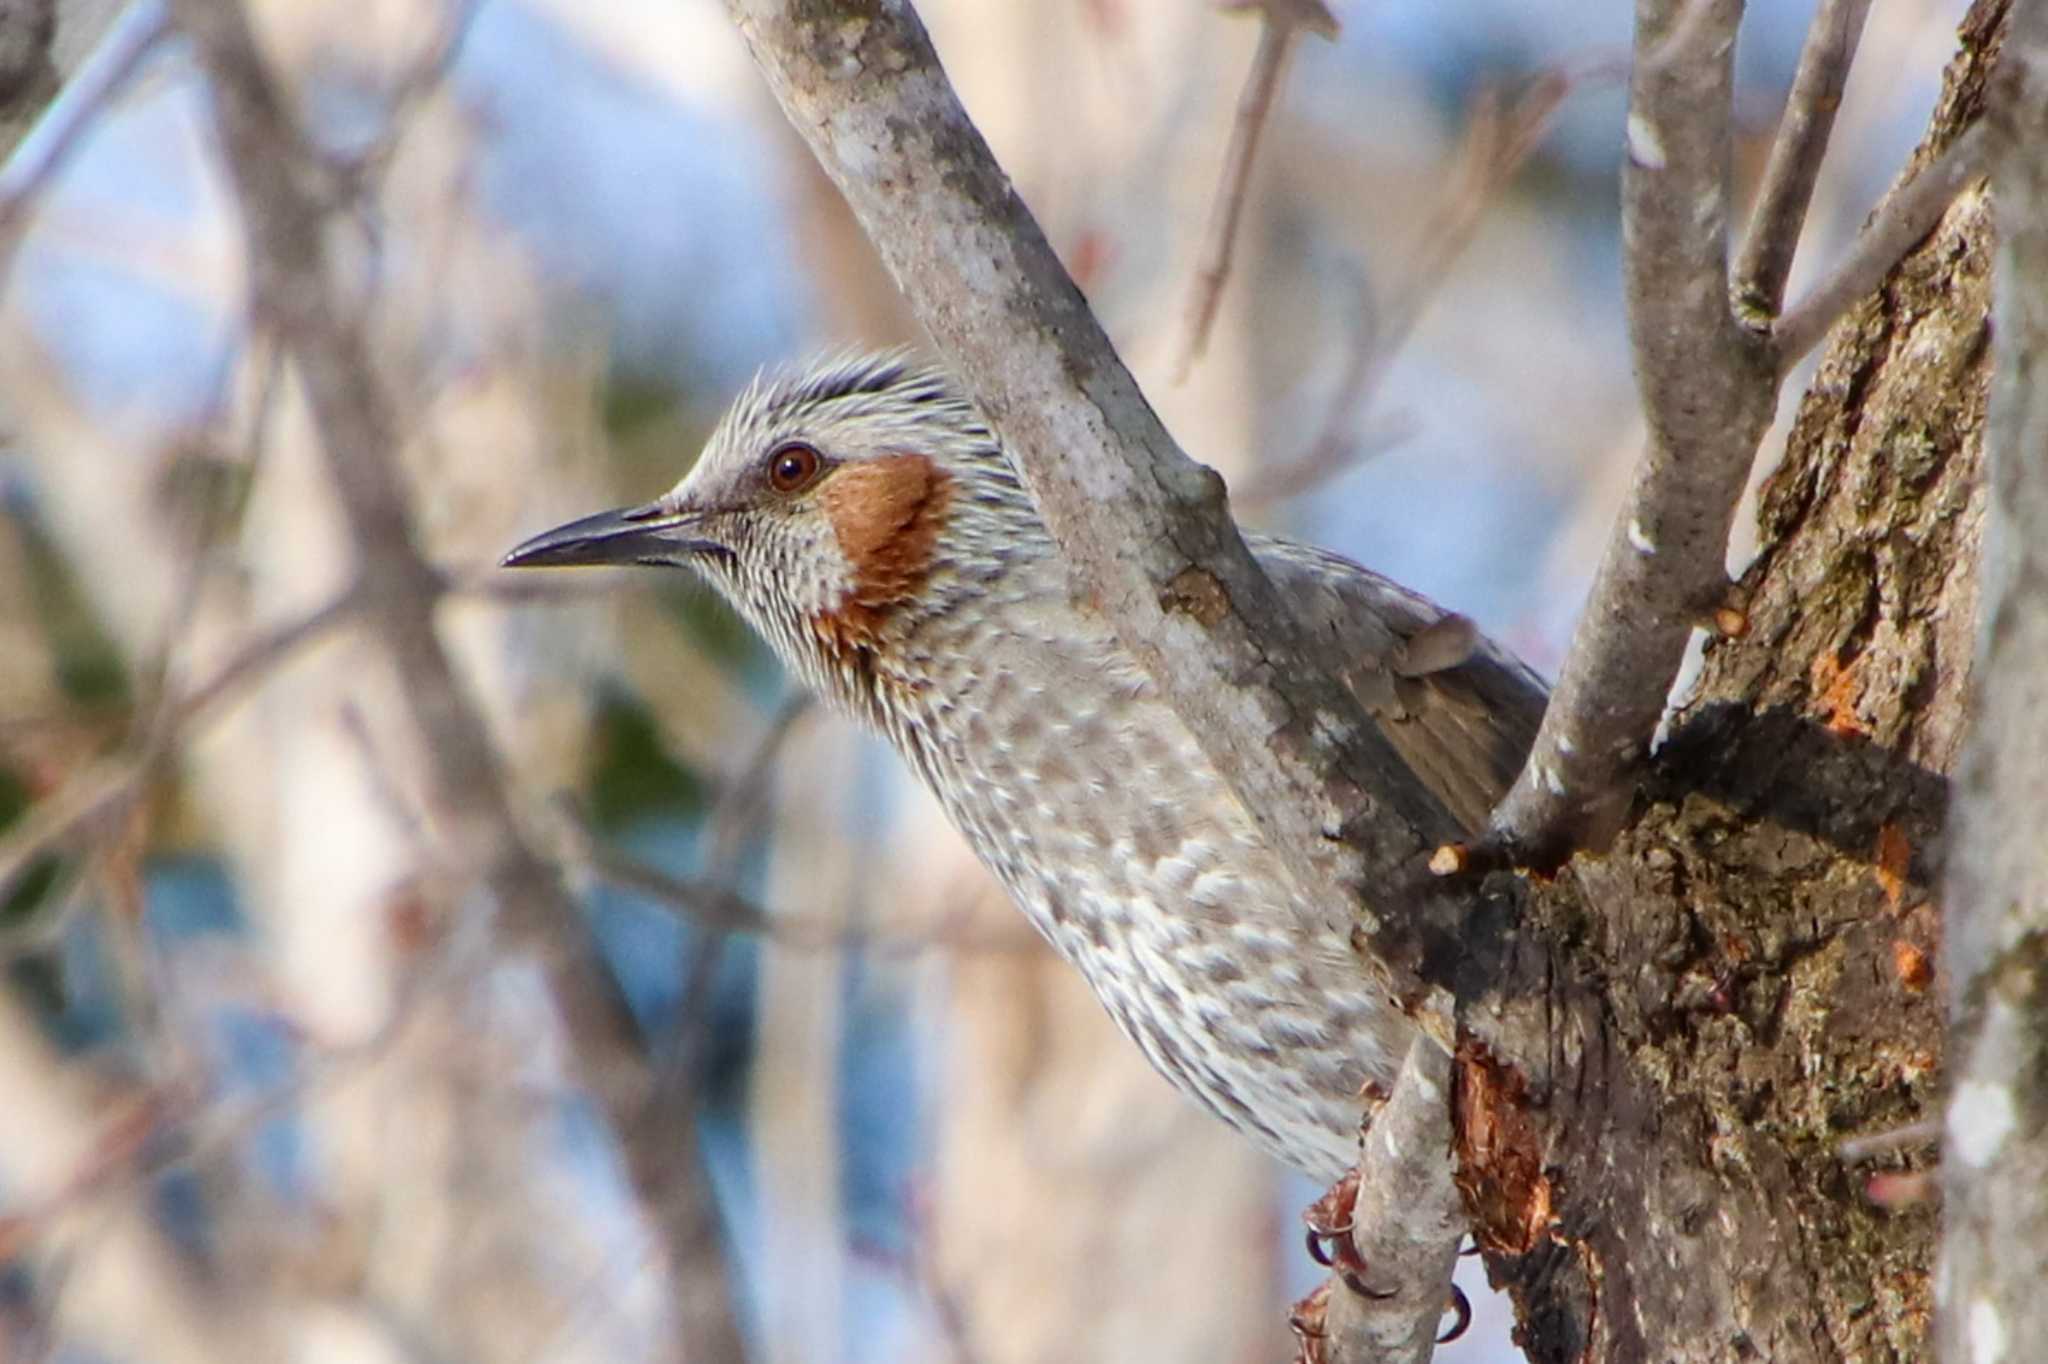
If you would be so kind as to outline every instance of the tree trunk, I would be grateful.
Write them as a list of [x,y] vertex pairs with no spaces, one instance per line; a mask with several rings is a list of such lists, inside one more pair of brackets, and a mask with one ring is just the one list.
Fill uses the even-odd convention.
[[[1583,902],[1568,881],[1532,896],[1535,921],[1594,988],[1554,1024],[1548,1108],[1523,1103],[1468,1040],[1462,1143],[1469,1163],[1509,1194],[1490,1209],[1489,1239],[1525,1250],[1492,1266],[1516,1293],[1532,1360],[1909,1360],[1927,1356],[1936,1215],[1908,1199],[1879,1202],[1840,1141],[1919,1123],[1935,1115],[1944,1019],[1937,887],[1948,774],[1959,749],[1974,634],[1988,350],[1991,213],[1982,187],[1964,194],[1934,233],[1837,330],[1758,508],[1761,551],[1743,579],[1750,628],[1710,647],[1696,695],[1679,716],[1629,828],[1607,857],[1579,864]],[[1972,9],[1918,166],[1977,118],[2006,4],[1984,0]],[[1511,1122],[1529,1115],[1549,1128],[1543,1155],[1471,1118]],[[1925,1169],[1930,1138],[1882,1158],[1886,1166]],[[1527,1152],[1518,1184],[1502,1151]]]

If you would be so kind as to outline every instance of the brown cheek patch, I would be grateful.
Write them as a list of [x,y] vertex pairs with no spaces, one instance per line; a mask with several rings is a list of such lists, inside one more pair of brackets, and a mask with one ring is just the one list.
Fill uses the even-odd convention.
[[891,607],[917,595],[927,578],[938,537],[944,527],[952,496],[952,479],[925,454],[900,454],[842,467],[827,479],[818,497],[852,573],[853,586],[836,611],[815,622],[821,633],[851,642],[873,634]]

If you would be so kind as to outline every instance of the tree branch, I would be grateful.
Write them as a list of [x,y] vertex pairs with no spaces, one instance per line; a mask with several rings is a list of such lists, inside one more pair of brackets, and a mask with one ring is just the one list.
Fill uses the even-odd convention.
[[766,908],[733,889],[729,873],[723,880],[709,873],[686,879],[606,844],[571,810],[562,819],[566,845],[561,861],[585,867],[594,878],[648,899],[711,934],[755,937],[778,949],[804,953],[868,951],[884,959],[911,958],[930,952],[1029,952],[1045,950],[1043,941],[1027,929],[1002,933],[981,932],[943,917],[934,925],[910,928],[888,923],[852,923],[839,916],[811,911]]
[[267,630],[253,638],[207,679],[164,707],[164,712],[151,727],[139,752],[126,759],[110,759],[69,780],[61,790],[33,806],[19,827],[0,840],[0,898],[10,892],[24,871],[41,855],[79,836],[83,830],[104,826],[176,750],[174,740],[185,735],[221,705],[264,676],[294,652],[347,619],[360,605],[359,595],[351,589],[304,616]]
[[1529,762],[1495,817],[1496,835],[1531,865],[1551,865],[1578,846],[1604,846],[1629,803],[1632,773],[1659,721],[1695,622],[1720,602],[1726,586],[1724,562],[1737,499],[1775,407],[1778,371],[1769,342],[1738,323],[1729,307],[1726,258],[1730,176],[1732,61],[1741,0],[1639,0],[1623,179],[1625,275],[1636,372],[1650,431],[1627,501],[1618,515]]
[[1394,282],[1382,300],[1367,283],[1360,317],[1316,436],[1302,452],[1259,468],[1234,496],[1240,506],[1297,496],[1319,485],[1407,434],[1399,421],[1362,440],[1357,426],[1389,369],[1503,188],[1535,149],[1575,84],[1572,76],[1558,69],[1542,73],[1510,102],[1497,89],[1485,89],[1473,102],[1463,143],[1447,186],[1420,221],[1412,246],[1389,273]]
[[1173,383],[1182,383],[1204,351],[1229,273],[1258,144],[1296,39],[1304,28],[1332,40],[1338,33],[1337,21],[1322,0],[1225,0],[1224,10],[1258,10],[1261,16],[1259,42],[1240,98],[1192,289],[1179,358],[1175,361]]
[[1847,310],[1877,287],[1902,258],[1937,225],[1958,192],[1985,172],[1985,135],[1981,124],[1966,131],[1931,163],[1885,198],[1844,256],[1802,298],[1779,317],[1771,332],[1781,369],[1788,370],[1825,337],[1834,324]]
[[1954,842],[1948,858],[1947,943],[1954,990],[1950,1087],[1941,1172],[1944,1238],[1937,1293],[1939,1356],[1950,1364],[1985,1364],[2028,1356],[2048,1334],[2048,1296],[2041,1293],[2040,1256],[2048,1241],[2048,842],[2041,837],[2040,811],[2048,805],[2048,381],[2048,81],[2048,8],[2015,5],[1982,125],[1990,138],[1998,249],[1993,276],[1994,367],[1987,426],[1990,477],[1976,662],[1976,714],[1957,780]]
[[1374,1114],[1363,1141],[1351,1239],[1369,1273],[1370,1297],[1333,1288],[1325,1320],[1326,1351],[1331,1359],[1378,1361],[1382,1364],[1429,1364],[1452,1289],[1452,1273],[1465,1223],[1464,1209],[1452,1175],[1447,1056],[1420,1036],[1413,1042],[1386,1102]]
[[136,0],[114,22],[112,27],[63,87],[31,132],[17,145],[0,174],[0,277],[10,267],[24,219],[36,198],[81,139],[165,34],[169,22],[161,0]]
[[1872,0],[1823,0],[1811,24],[1732,275],[1734,306],[1741,317],[1768,320],[1777,315],[1851,66]]
[[[1448,999],[1422,985],[1423,960],[1455,960],[1458,940],[1443,916],[1413,913],[1389,891],[1411,886],[1417,899],[1451,892],[1418,884],[1429,850],[1459,835],[1458,824],[1410,771],[1338,678],[1347,662],[1306,633],[1249,555],[1228,514],[1221,479],[1185,458],[1153,412],[958,101],[912,7],[904,0],[817,6],[786,0],[728,0],[728,8],[781,106],[843,194],[916,314],[1005,443],[1073,574],[1239,796],[1309,903],[1337,915],[1356,905],[1375,968],[1439,1041],[1449,1041]],[[1361,904],[1361,886],[1380,890]]]

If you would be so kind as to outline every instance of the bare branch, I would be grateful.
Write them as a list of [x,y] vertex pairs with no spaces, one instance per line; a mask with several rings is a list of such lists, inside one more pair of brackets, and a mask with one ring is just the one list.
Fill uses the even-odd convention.
[[[103,1197],[95,1201],[91,1251],[64,1262],[55,1272],[63,1281],[62,1303],[51,1305],[53,1338],[113,1357],[146,1357],[184,1364],[240,1358],[279,1342],[265,1340],[231,1292],[214,1292],[187,1273],[147,1199]],[[11,990],[0,994],[0,1087],[9,1097],[7,1136],[0,1163],[9,1191],[9,1213],[0,1219],[0,1264],[8,1264],[49,1226],[46,1211],[66,1207],[65,1198],[93,1190],[110,1193],[124,1182],[102,1178],[130,1167],[124,1159],[139,1124],[110,1124],[79,1085],[74,1063],[57,1051]]]
[[136,0],[116,19],[89,59],[81,64],[28,136],[17,146],[0,175],[0,274],[10,265],[22,222],[34,201],[82,138],[169,29],[163,0]]
[[1361,439],[1356,427],[1391,364],[1500,192],[1537,146],[1562,103],[1579,82],[1561,70],[1540,75],[1516,100],[1504,106],[1498,91],[1486,90],[1475,103],[1450,185],[1421,223],[1413,248],[1393,272],[1399,283],[1376,308],[1367,289],[1369,315],[1359,323],[1317,436],[1301,454],[1261,469],[1234,497],[1241,506],[1301,494],[1405,437],[1413,423],[1393,422]]
[[1465,1223],[1463,1206],[1452,1176],[1447,1056],[1420,1036],[1413,1042],[1386,1102],[1374,1113],[1362,1143],[1358,1191],[1352,1214],[1352,1242],[1367,1270],[1371,1297],[1333,1286],[1325,1319],[1325,1355],[1333,1361],[1379,1361],[1385,1364],[1427,1364],[1433,1353],[1443,1315],[1452,1297],[1452,1273]]
[[1822,0],[1808,33],[1734,269],[1732,289],[1735,310],[1744,319],[1766,323],[1778,313],[1841,98],[1872,0]]
[[1985,172],[1986,136],[1980,124],[1965,131],[1934,161],[1886,198],[1846,253],[1831,271],[1780,317],[1771,332],[1782,369],[1789,369],[1821,340],[1847,310],[1876,287],[1915,245],[1936,227],[1958,193]]
[[1947,941],[1954,988],[1949,1083],[1941,1174],[1943,1235],[1936,1335],[1942,1360],[1970,1364],[2025,1357],[2048,1333],[2048,1297],[2040,1289],[2041,1251],[2048,1243],[2048,840],[2042,839],[2038,818],[2048,796],[2048,453],[2048,393],[2040,378],[2048,357],[2048,41],[2048,6],[2014,5],[1982,125],[1990,136],[1997,244],[1993,307],[1994,365],[1986,432],[1990,469],[1972,727],[1957,777],[1954,841],[1948,856]]
[[68,1211],[176,1167],[192,1167],[221,1154],[264,1122],[285,1115],[312,1090],[344,1080],[385,1055],[412,1020],[423,991],[445,987],[437,972],[421,971],[403,977],[397,1002],[372,1034],[340,1046],[317,1046],[278,1084],[228,1098],[212,1097],[206,1077],[190,1068],[172,1072],[161,1081],[133,1093],[112,1119],[103,1119],[91,1145],[81,1153],[68,1174],[28,1206],[10,1214],[0,1226],[0,1262],[51,1230]]
[[1339,30],[1335,17],[1320,0],[1227,0],[1221,7],[1228,11],[1258,10],[1262,18],[1259,40],[1239,102],[1193,285],[1180,352],[1173,371],[1173,383],[1184,382],[1196,360],[1203,354],[1230,270],[1258,145],[1295,41],[1304,28],[1332,40]]
[[[566,922],[573,911],[518,838],[489,740],[435,633],[432,612],[440,581],[414,547],[404,492],[390,454],[399,444],[392,413],[375,383],[362,337],[350,331],[334,291],[319,207],[304,189],[304,150],[295,138],[290,110],[277,98],[237,5],[181,0],[174,8],[182,27],[196,42],[213,86],[216,115],[249,230],[256,307],[298,362],[361,563],[363,606],[393,656],[429,755],[430,798],[459,863],[485,869],[514,935],[535,947],[558,934],[542,920]],[[591,998],[580,1026],[623,1043],[626,1019]],[[570,971],[596,966],[580,960]]]
[[1836,1146],[1838,1156],[1844,1163],[1860,1163],[1917,1147],[1931,1146],[1939,1141],[1941,1133],[1939,1122],[1931,1119],[1843,1140]]
[[[1163,429],[958,102],[910,5],[890,2],[828,20],[788,0],[728,0],[733,16],[782,107],[842,191],[915,312],[1001,435],[1075,576],[1244,802],[1312,904],[1357,905],[1359,886],[1414,885],[1429,849],[1455,834],[1457,824],[1403,763],[1337,679],[1345,665],[1308,636],[1244,550],[1213,474],[1188,462]],[[1442,1043],[1449,1040],[1443,997],[1418,983],[1428,942],[1449,943],[1454,934],[1441,917],[1388,913],[1384,898],[1360,914],[1372,948],[1397,956],[1387,974],[1408,985],[1410,1006]]]
[[1737,323],[1728,304],[1726,248],[1730,174],[1732,63],[1740,0],[1639,0],[1623,181],[1626,282],[1637,374],[1649,427],[1648,443],[1610,538],[1536,744],[1514,789],[1495,815],[1495,834],[1535,865],[1551,863],[1574,846],[1599,846],[1611,835],[1630,795],[1629,778],[1661,716],[1695,620],[1716,605],[1725,589],[1724,560],[1736,502],[1775,405],[1777,368],[1769,342]]
[[330,191],[343,203],[360,198],[377,177],[387,170],[420,105],[443,86],[447,73],[461,54],[483,0],[440,0],[444,17],[426,51],[408,65],[388,96],[380,130],[358,148],[326,154],[322,163],[335,179]]
[[[1934,221],[1975,167],[1971,134],[1888,203],[1836,272],[1766,335],[1743,325],[1728,303],[1724,276],[1732,49],[1741,7],[1735,0],[1638,0],[1637,68],[1632,79],[1624,180],[1624,231],[1632,337],[1650,436],[1626,504],[1618,517],[1529,764],[1495,817],[1495,838],[1535,865],[1548,865],[1574,845],[1602,846],[1629,798],[1628,775],[1658,721],[1693,625],[1706,619],[1741,630],[1742,613],[1726,610],[1725,553],[1736,500],[1773,412],[1781,371],[1813,344],[1850,301],[1872,288]],[[1781,200],[1794,195],[1795,170],[1786,168]],[[1792,216],[1782,204],[1767,211],[1773,221]]]
[[691,921],[708,933],[756,937],[779,948],[800,952],[868,951],[883,958],[913,957],[929,952],[998,952],[1043,950],[1043,941],[1026,929],[1008,932],[975,931],[968,920],[944,920],[929,926],[904,929],[890,923],[851,922],[837,916],[761,907],[726,883],[708,876],[680,878],[602,842],[573,810],[562,809],[564,830],[569,835],[564,859],[584,867],[602,881],[643,896]]
[[109,823],[137,796],[139,789],[175,751],[174,740],[187,735],[217,708],[262,678],[291,654],[344,621],[362,604],[358,592],[348,591],[303,617],[264,632],[242,647],[216,672],[166,708],[165,715],[149,727],[147,743],[134,755],[100,764],[71,779],[60,791],[32,806],[19,827],[0,843],[0,896],[8,892],[37,857]]

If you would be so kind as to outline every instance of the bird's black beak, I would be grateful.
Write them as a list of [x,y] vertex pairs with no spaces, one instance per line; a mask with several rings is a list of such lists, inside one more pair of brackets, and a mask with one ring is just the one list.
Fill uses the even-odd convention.
[[725,547],[690,533],[696,517],[667,508],[658,502],[632,508],[610,511],[576,520],[531,538],[510,551],[500,562],[503,567],[593,566],[642,564],[675,565],[703,554],[727,554]]

